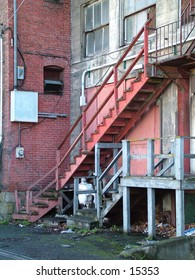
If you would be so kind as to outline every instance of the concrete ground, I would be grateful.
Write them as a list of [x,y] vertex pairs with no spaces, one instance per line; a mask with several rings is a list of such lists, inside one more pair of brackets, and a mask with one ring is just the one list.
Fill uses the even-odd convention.
[[147,234],[136,233],[124,234],[119,227],[113,226],[109,228],[88,230],[75,230],[68,228],[65,223],[46,222],[28,225],[25,223],[0,223],[0,260],[117,260],[121,259],[148,260],[195,260],[195,236],[187,236],[178,238],[157,236],[156,240],[148,240]]
[[146,235],[142,234],[123,234],[118,228],[114,227],[100,231],[96,229],[91,231],[81,230],[76,232],[63,226],[39,224],[26,225],[18,223],[11,223],[7,224],[0,224],[0,260],[24,259],[47,260],[115,260],[120,258],[119,256],[122,251],[130,246],[134,245],[146,239]]

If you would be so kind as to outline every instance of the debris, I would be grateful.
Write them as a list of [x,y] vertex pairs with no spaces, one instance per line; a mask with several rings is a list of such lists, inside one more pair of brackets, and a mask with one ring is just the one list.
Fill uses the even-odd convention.
[[61,233],[73,233],[75,232],[71,230],[73,229],[68,229],[66,230],[62,230]]
[[71,248],[71,245],[65,244],[63,244],[62,247],[67,248]]
[[125,250],[131,249],[133,247],[130,245],[126,245],[124,249]]
[[195,235],[195,228],[190,228],[186,230],[185,230],[184,234],[187,236]]
[[43,224],[38,224],[34,227],[38,228],[42,228],[46,226]]
[[25,225],[21,224],[19,224],[19,227],[25,227]]

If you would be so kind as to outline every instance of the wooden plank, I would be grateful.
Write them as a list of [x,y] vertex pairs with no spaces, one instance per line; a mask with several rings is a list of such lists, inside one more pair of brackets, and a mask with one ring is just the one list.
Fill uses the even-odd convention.
[[130,174],[130,145],[129,141],[123,140],[122,143],[122,160],[123,172],[123,176],[129,176]]
[[147,175],[149,176],[153,176],[154,174],[154,140],[152,139],[148,139],[147,144]]
[[176,235],[177,237],[182,236],[184,236],[185,225],[184,216],[184,191],[179,189],[175,191],[176,197]]
[[176,137],[175,142],[175,178],[178,180],[183,180],[184,178],[184,138],[180,137]]
[[130,232],[130,188],[126,187],[124,187],[123,190],[123,232],[128,233]]
[[155,189],[151,188],[148,188],[147,191],[147,203],[148,219],[148,236],[153,237],[155,237],[156,233],[155,218]]
[[180,187],[180,182],[172,178],[158,177],[132,177],[134,176],[130,177],[131,176],[127,177],[121,178],[121,183],[120,181],[121,186],[144,188],[148,188],[165,189],[179,189]]

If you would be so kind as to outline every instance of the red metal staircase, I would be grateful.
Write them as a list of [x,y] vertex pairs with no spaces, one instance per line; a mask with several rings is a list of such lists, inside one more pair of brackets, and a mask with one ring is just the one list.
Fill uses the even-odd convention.
[[[101,86],[98,87],[96,92],[83,109],[82,113],[59,146],[57,150],[57,164],[46,174],[31,186],[24,192],[15,191],[16,210],[13,215],[13,219],[24,219],[31,222],[35,222],[59,204],[59,199],[58,192],[65,187],[69,188],[73,181],[73,177],[84,176],[89,176],[89,171],[94,172],[94,148],[97,142],[107,142],[119,143],[156,100],[169,84],[171,80],[160,72],[159,76],[148,60],[148,40],[150,19],[139,32],[127,48],[124,53],[105,79]],[[124,61],[132,51],[141,38],[143,42],[137,54],[131,61],[127,69],[122,68]],[[79,134],[70,146],[66,151],[67,144],[72,141],[72,135],[78,132],[80,127],[82,127]],[[134,72],[134,69],[138,62],[144,65],[143,69]],[[109,152],[105,151],[103,157],[103,162],[108,157]],[[97,99],[99,104],[98,108],[96,107]],[[90,112],[94,112],[92,116]],[[123,70],[123,75],[120,74]]]

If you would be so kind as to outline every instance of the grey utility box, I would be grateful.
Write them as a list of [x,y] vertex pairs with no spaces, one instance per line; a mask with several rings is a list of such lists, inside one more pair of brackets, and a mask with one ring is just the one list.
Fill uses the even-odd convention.
[[15,90],[11,92],[11,108],[10,112],[11,114],[10,118],[11,122],[28,122],[37,123],[38,121],[38,94],[37,92],[23,91],[19,91]]

